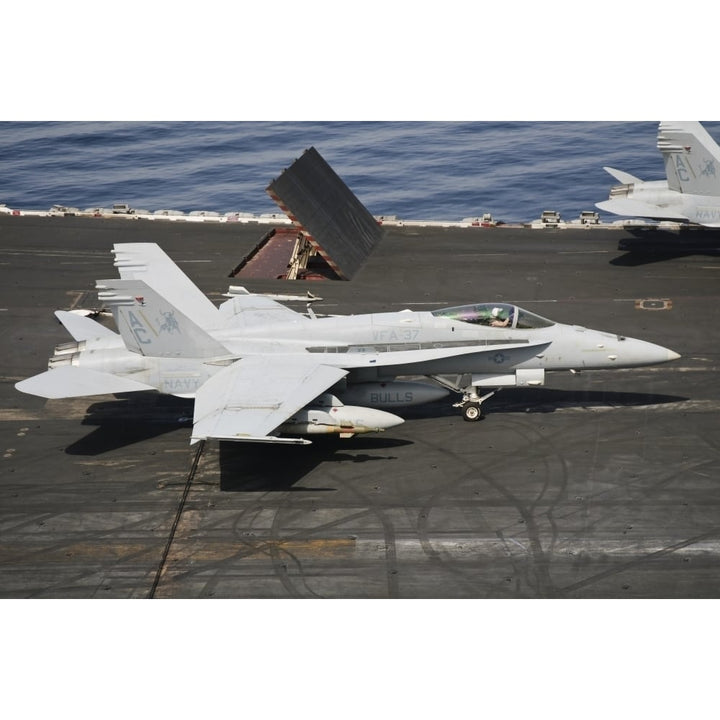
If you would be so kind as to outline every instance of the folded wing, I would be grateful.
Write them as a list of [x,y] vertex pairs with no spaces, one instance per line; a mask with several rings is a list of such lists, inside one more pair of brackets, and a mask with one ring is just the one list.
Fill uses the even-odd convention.
[[250,357],[235,362],[217,373],[198,390],[195,400],[194,421],[191,443],[208,438],[252,442],[283,442],[304,443],[308,441],[295,438],[282,439],[273,434],[291,416],[344,377],[348,372],[340,368],[323,365],[314,360],[301,360],[297,358]]

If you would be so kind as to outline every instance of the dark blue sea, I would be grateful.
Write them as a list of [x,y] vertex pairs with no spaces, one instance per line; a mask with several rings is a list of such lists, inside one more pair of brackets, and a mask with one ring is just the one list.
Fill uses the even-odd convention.
[[[48,210],[54,203],[84,209],[122,203],[152,212],[162,210],[268,213],[278,209],[264,188],[308,148],[313,145],[373,215],[393,215],[406,220],[459,220],[489,212],[497,219],[509,222],[535,220],[543,210],[558,210],[566,221],[576,218],[582,210],[594,210],[594,203],[607,199],[609,188],[617,182],[602,169],[607,164],[648,180],[664,178],[662,158],[656,147],[657,122],[72,122],[0,122],[0,203],[22,210]],[[720,122],[702,122],[713,137],[720,138]],[[603,220],[618,219],[601,213]]]

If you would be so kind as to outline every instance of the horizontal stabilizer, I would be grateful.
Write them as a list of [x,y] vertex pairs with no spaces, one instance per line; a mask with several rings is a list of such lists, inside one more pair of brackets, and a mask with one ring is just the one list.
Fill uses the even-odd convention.
[[613,168],[606,166],[602,168],[622,184],[633,184],[640,183],[643,181],[629,173]]
[[44,372],[15,384],[16,389],[22,392],[50,399],[55,399],[152,390],[156,390],[152,386],[125,378],[84,368],[68,365]]
[[56,311],[55,314],[60,323],[64,326],[76,341],[96,340],[106,338],[113,338],[121,342],[120,336],[116,333],[88,317],[84,317],[67,311]]

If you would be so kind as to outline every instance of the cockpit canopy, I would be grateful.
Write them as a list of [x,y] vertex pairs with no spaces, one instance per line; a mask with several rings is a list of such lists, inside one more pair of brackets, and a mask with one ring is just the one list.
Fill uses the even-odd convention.
[[492,327],[501,327],[519,329],[534,329],[554,326],[554,322],[511,304],[499,303],[488,303],[484,304],[469,305],[440,309],[432,312],[433,316],[467,323]]

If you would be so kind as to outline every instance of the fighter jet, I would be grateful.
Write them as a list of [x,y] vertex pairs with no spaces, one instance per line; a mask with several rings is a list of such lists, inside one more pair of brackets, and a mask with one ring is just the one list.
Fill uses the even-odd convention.
[[453,390],[463,397],[456,405],[468,422],[480,419],[482,403],[500,387],[544,385],[546,371],[637,367],[667,362],[681,357],[667,348],[620,335],[560,324],[508,303],[479,303],[420,312],[407,310],[376,314],[319,317],[312,311],[305,315],[262,295],[236,293],[217,308],[155,243],[115,244],[115,263],[121,278],[96,281],[101,303],[112,310],[119,334],[86,317],[59,310],[56,315],[76,341],[57,346],[45,372],[15,384],[18,390],[48,399],[153,390],[195,400],[191,443],[211,438],[229,441],[308,444],[307,436],[331,432],[343,437],[388,429],[404,421],[387,410],[446,397]]
[[694,223],[710,227],[720,227],[720,148],[699,122],[664,121],[659,124],[657,145],[663,156],[667,180],[643,181],[628,173],[608,167],[603,168],[622,184],[610,188],[609,200],[595,204],[598,208],[618,215]]

